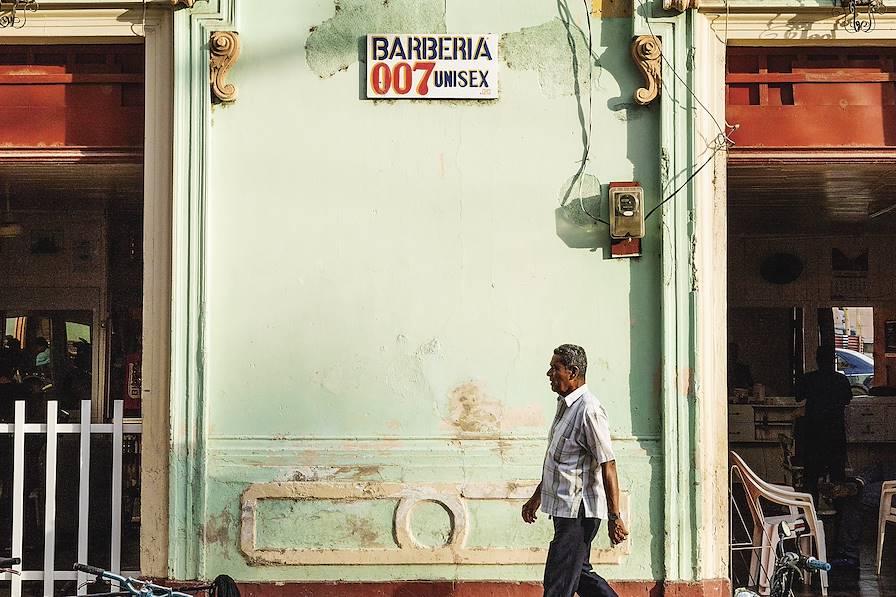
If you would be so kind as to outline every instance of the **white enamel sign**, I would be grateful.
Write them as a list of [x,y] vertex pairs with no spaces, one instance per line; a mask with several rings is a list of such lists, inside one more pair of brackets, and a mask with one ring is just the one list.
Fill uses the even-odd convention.
[[382,34],[367,36],[367,97],[373,99],[496,99],[498,91],[498,34]]

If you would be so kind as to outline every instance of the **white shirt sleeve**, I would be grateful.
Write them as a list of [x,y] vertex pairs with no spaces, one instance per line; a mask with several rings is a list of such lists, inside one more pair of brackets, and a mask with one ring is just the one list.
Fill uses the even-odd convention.
[[615,460],[615,455],[612,448],[607,416],[605,411],[602,406],[589,406],[584,409],[583,420],[584,436],[587,448],[595,460],[600,464],[610,461]]

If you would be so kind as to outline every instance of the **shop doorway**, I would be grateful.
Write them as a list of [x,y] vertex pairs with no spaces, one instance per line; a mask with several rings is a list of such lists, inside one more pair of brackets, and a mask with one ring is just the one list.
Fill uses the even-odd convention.
[[[896,312],[896,138],[896,70],[892,48],[729,48],[727,86],[728,121],[740,124],[738,144],[731,152],[728,168],[728,400],[729,448],[761,481],[815,494],[813,508],[825,531],[815,539],[824,546],[823,556],[843,564],[829,574],[829,595],[887,595],[896,590],[896,557],[892,549],[884,553],[883,575],[876,576],[877,506],[866,507],[881,476],[896,478],[896,386],[887,349],[886,326]],[[802,401],[807,373],[819,368],[816,355],[828,355],[832,368],[841,373],[847,396],[840,416],[846,442],[844,478],[830,472],[813,475],[815,454],[807,452],[818,432]],[[731,549],[731,584],[763,588],[763,568],[772,564],[762,558],[763,548],[738,475],[732,480]],[[770,497],[759,500],[767,516],[789,515],[789,508]],[[799,594],[822,595],[821,578]],[[852,481],[855,477],[869,482],[862,489]],[[830,449],[837,450],[832,431]]]
[[4,331],[0,362],[0,555],[22,558],[21,575],[0,577],[0,594],[17,596],[85,593],[82,575],[71,571],[75,561],[136,573],[140,568],[144,313],[144,196],[145,48],[139,43],[109,44],[0,45],[0,142],[6,149],[0,153],[0,319]]

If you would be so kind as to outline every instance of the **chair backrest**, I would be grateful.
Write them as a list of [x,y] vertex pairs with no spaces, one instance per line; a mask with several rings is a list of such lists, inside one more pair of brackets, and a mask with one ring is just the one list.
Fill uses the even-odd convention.
[[733,451],[729,451],[729,458],[732,474],[736,473],[741,480],[747,499],[749,509],[754,522],[758,526],[763,526],[765,521],[765,517],[762,511],[759,499],[763,494],[759,486],[756,482],[758,476],[750,469],[739,455]]
[[883,514],[889,521],[896,521],[896,480],[882,482],[881,501]]

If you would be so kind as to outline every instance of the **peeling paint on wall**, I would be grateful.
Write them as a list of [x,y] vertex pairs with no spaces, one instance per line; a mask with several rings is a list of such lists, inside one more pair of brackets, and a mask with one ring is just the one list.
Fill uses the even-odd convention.
[[481,386],[475,382],[467,382],[456,387],[450,392],[448,408],[450,416],[450,422],[458,431],[468,433],[495,433],[500,430],[503,417],[503,405],[499,402],[489,398]]
[[376,465],[362,465],[360,466],[307,466],[294,469],[293,473],[283,480],[301,482],[331,480],[343,480],[347,479],[356,480],[382,479],[381,467]]
[[335,16],[312,28],[305,46],[307,63],[312,70],[322,78],[330,77],[354,64],[365,51],[366,35],[377,33],[404,32],[427,33],[441,33],[446,31],[444,0],[335,0]]
[[[571,36],[562,20],[556,18],[543,24],[503,35],[500,53],[508,68],[520,70],[533,70],[537,72],[542,93],[549,97],[567,96],[575,94],[576,79],[581,86],[586,86],[589,78],[589,55],[587,38],[575,25],[571,25]],[[600,67],[598,58],[592,54],[591,60],[595,68],[592,74],[593,81],[597,81],[600,75]],[[570,46],[575,46],[575,56]],[[577,67],[575,71],[573,65],[574,61]]]

